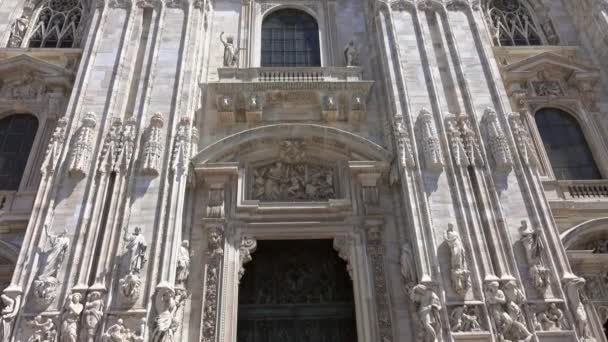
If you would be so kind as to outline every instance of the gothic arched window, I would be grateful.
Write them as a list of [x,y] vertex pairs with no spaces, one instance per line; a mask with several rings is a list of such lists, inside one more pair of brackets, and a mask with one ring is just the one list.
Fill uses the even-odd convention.
[[562,180],[581,180],[600,179],[601,175],[597,167],[580,125],[574,117],[564,111],[554,108],[545,108],[538,111],[535,115],[535,121],[556,178]]
[[316,66],[321,66],[319,35],[319,29],[316,20],[311,16],[303,11],[292,9],[282,9],[274,12],[267,16],[263,22],[262,27],[261,66],[283,67]]
[[68,48],[77,47],[81,32],[81,23],[83,11],[81,0],[45,0],[38,12],[37,20],[31,32],[29,43],[29,47],[54,48]]
[[38,121],[36,117],[28,114],[16,114],[4,118],[0,120],[0,190],[18,190],[30,153],[38,127]]
[[495,46],[517,46],[542,45],[541,34],[542,31],[536,23],[528,6],[522,0],[487,0],[484,4],[484,12],[489,25]]

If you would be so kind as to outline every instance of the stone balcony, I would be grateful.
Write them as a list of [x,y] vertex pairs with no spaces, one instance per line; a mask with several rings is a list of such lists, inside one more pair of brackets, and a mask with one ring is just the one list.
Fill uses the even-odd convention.
[[545,180],[543,183],[544,190],[550,206],[556,220],[561,231],[588,220],[605,217],[608,210],[608,180]]
[[365,120],[367,97],[374,82],[362,80],[362,71],[360,67],[308,67],[286,68],[263,67],[259,68],[218,68],[218,80],[208,85],[214,96],[220,124],[228,126],[241,122],[252,124],[264,121],[313,121],[322,120],[328,122],[346,121],[356,126]]

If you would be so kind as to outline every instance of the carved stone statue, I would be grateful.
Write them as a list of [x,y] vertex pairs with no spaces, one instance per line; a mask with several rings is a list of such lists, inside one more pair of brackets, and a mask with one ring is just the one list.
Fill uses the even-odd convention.
[[74,293],[68,296],[64,306],[62,318],[61,329],[60,342],[77,342],[77,338],[79,329],[80,316],[83,310],[82,297],[81,293]]
[[234,38],[231,36],[227,36],[225,41],[223,37],[224,33],[223,31],[220,35],[220,40],[224,46],[223,65],[225,67],[235,67],[238,63],[238,54],[241,48],[237,48],[234,43]]
[[81,125],[76,132],[71,144],[68,162],[68,168],[70,175],[77,176],[82,176],[86,175],[90,166],[92,156],[93,146],[94,129],[97,122],[95,113],[91,112],[87,112],[81,119]]
[[416,269],[416,265],[414,259],[414,254],[411,247],[409,243],[402,244],[400,261],[401,271],[401,275],[402,275],[406,292],[409,294],[417,281]]
[[551,303],[547,309],[536,314],[536,318],[540,327],[543,331],[562,330],[565,326],[564,315],[561,309],[559,309],[555,303]]
[[0,338],[0,342],[9,342],[12,334],[16,315],[18,314],[21,302],[21,295],[17,294],[13,299],[9,294],[5,293],[0,296],[0,298],[4,305],[4,307],[1,312],[2,328]]
[[69,250],[70,240],[67,236],[67,229],[57,235],[53,235],[48,232],[48,226],[44,225],[44,230],[47,238],[46,242],[49,247],[42,254],[40,270],[38,275],[33,284],[34,290],[34,299],[39,305],[46,306],[50,305],[56,297],[55,290],[59,282],[57,276],[63,264],[65,257]]
[[51,318],[45,317],[38,315],[33,320],[27,321],[27,324],[32,331],[30,336],[27,341],[30,342],[55,342],[57,337],[56,327],[54,323]]
[[399,162],[403,165],[409,168],[413,168],[416,166],[416,162],[414,156],[411,140],[409,136],[402,117],[398,118],[395,118],[395,122],[393,128],[394,133],[396,141],[397,149],[398,149],[397,154],[399,157]]
[[97,291],[93,291],[88,294],[87,299],[84,310],[84,320],[83,318],[85,342],[94,342],[96,337],[98,333],[99,324],[103,316],[104,302],[101,296],[101,293]]
[[175,332],[179,324],[175,319],[177,311],[182,303],[183,297],[177,293],[170,284],[159,284],[155,298],[155,307],[157,315],[155,322],[154,329],[152,333],[152,342],[172,342],[177,341],[175,337]]
[[67,120],[64,116],[57,121],[57,124],[48,144],[43,162],[41,166],[41,170],[43,174],[48,175],[54,172],[60,157],[61,150],[63,146],[65,139],[65,133],[67,124]]
[[23,40],[24,39],[29,25],[30,19],[27,15],[23,15],[16,19],[11,26],[11,32],[8,44],[8,47],[17,48],[21,47]]
[[546,291],[549,284],[550,270],[546,267],[544,265],[542,258],[544,251],[544,247],[540,231],[537,229],[533,230],[528,226],[527,221],[523,220],[519,229],[521,236],[521,241],[524,247],[526,253],[526,257],[529,265],[529,273],[533,283],[533,286],[543,295]]
[[151,118],[149,126],[144,136],[142,164],[142,170],[144,174],[154,176],[159,175],[161,168],[163,147],[162,130],[164,123],[163,117],[161,113],[155,113]]
[[567,281],[565,285],[565,289],[569,304],[576,323],[576,331],[582,341],[590,342],[596,340],[592,335],[585,306],[583,302],[584,301],[584,297],[582,293],[585,283],[585,279],[579,277]]
[[177,263],[176,282],[179,284],[185,284],[189,276],[190,262],[189,241],[185,240],[184,239],[178,253]]
[[441,330],[442,325],[440,317],[441,303],[439,298],[430,287],[420,284],[414,287],[411,294],[411,298],[413,302],[417,303],[418,308],[417,312],[421,331],[422,341],[427,342],[436,342],[441,340]]
[[506,293],[501,290],[498,281],[492,281],[486,284],[485,289],[486,300],[490,312],[490,316],[493,322],[500,339],[505,340],[529,342],[534,337],[526,327],[523,315],[519,306],[525,298],[522,299],[523,295],[514,281],[510,281],[505,284],[505,289]]
[[124,257],[128,264],[128,269],[129,273],[139,274],[144,265],[146,261],[147,244],[144,237],[141,233],[141,227],[135,227],[133,233],[129,234],[127,226],[125,228],[125,233],[124,240],[126,244],[125,249]]
[[445,233],[444,238],[450,249],[451,259],[451,278],[452,286],[457,293],[463,295],[471,285],[470,274],[467,268],[466,256],[462,241],[458,233],[454,230],[454,226],[452,224],[448,224],[448,229]]
[[136,303],[140,296],[142,281],[138,275],[133,273],[129,273],[119,280],[119,285],[122,297],[126,305],[132,305]]
[[180,120],[177,126],[177,130],[175,135],[173,152],[172,157],[172,169],[176,175],[185,175],[190,157],[190,140],[191,136],[190,131],[191,122],[189,117],[183,116]]
[[124,323],[123,319],[118,319],[117,322],[110,326],[106,331],[101,337],[101,342],[143,342],[143,330],[141,330],[138,335],[129,330]]
[[456,332],[465,332],[480,331],[481,329],[480,325],[478,321],[477,313],[475,312],[475,308],[464,305],[454,308],[450,315],[450,323],[451,331]]
[[485,117],[487,133],[488,144],[497,169],[503,171],[510,171],[512,167],[512,157],[509,148],[507,139],[504,132],[499,124],[496,112],[493,109],[489,108],[485,110],[484,118]]
[[357,66],[358,64],[358,52],[354,44],[354,43],[353,39],[345,46],[344,51],[345,65],[348,67]]

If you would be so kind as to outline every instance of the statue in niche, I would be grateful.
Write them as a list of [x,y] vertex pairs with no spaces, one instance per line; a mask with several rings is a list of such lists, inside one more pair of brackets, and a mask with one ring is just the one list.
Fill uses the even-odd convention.
[[445,233],[444,238],[450,249],[451,259],[451,279],[452,285],[455,291],[460,294],[463,295],[471,285],[470,275],[470,271],[468,271],[467,267],[465,251],[459,234],[454,230],[454,226],[452,224],[448,224],[448,229]]
[[27,342],[55,342],[57,337],[56,327],[54,323],[51,318],[47,317],[42,317],[41,315],[37,315],[33,320],[27,322],[27,326],[33,331]]
[[414,286],[417,281],[416,270],[416,265],[414,261],[414,254],[411,247],[409,243],[406,243],[402,245],[400,261],[401,270],[401,274],[403,278],[404,283],[406,292],[410,293]]
[[35,297],[35,301],[40,305],[48,306],[52,303],[56,296],[55,289],[59,283],[57,276],[63,264],[66,255],[69,250],[70,240],[67,236],[67,229],[57,235],[53,235],[48,232],[48,226],[44,225],[44,231],[47,238],[46,242],[49,246],[47,250],[43,253],[40,272],[33,284]]
[[27,15],[23,15],[16,19],[11,26],[11,32],[7,48],[8,47],[17,48],[21,47],[22,42],[25,37],[29,24],[30,20]]
[[233,36],[227,36],[225,41],[223,37],[224,33],[225,32],[221,32],[220,36],[220,40],[224,46],[223,65],[225,67],[235,67],[238,63],[238,54],[241,49],[236,47],[234,43],[234,39]]
[[178,253],[177,265],[176,278],[176,282],[179,284],[185,284],[189,276],[190,260],[189,241],[185,240],[182,243]]
[[585,279],[579,277],[568,280],[565,286],[565,291],[570,305],[570,309],[573,313],[576,324],[576,330],[582,341],[588,342],[595,341],[592,335],[591,329],[589,325],[588,317],[584,303],[586,300],[582,292],[585,284]]
[[65,304],[63,310],[60,340],[62,342],[77,342],[78,331],[78,327],[80,319],[80,316],[83,310],[82,297],[81,293],[74,293],[68,296]]
[[477,314],[474,307],[468,307],[467,305],[459,306],[454,308],[450,315],[450,323],[451,331],[456,332],[465,332],[480,331],[481,329],[478,319]]
[[133,233],[129,234],[127,226],[124,229],[125,233],[124,240],[126,244],[125,249],[126,250],[124,256],[128,263],[128,269],[129,273],[135,274],[139,274],[144,265],[146,261],[146,257],[147,245],[145,238],[141,233],[141,227],[135,227]]
[[356,48],[353,40],[352,40],[345,46],[344,50],[345,64],[348,67],[358,66],[358,52]]
[[175,332],[179,324],[179,323],[176,319],[176,314],[182,303],[184,298],[180,292],[176,292],[170,285],[166,284],[159,287],[155,297],[155,307],[157,314],[154,329],[152,333],[152,342],[172,342],[176,341],[175,336]]
[[103,310],[104,306],[104,302],[101,296],[101,293],[97,291],[93,291],[88,294],[87,299],[84,310],[84,317],[83,321],[84,325],[84,334],[86,342],[94,342],[100,322],[104,314]]
[[526,257],[529,265],[529,273],[533,282],[533,286],[542,294],[546,293],[549,283],[550,270],[545,266],[542,260],[542,256],[544,252],[544,246],[539,228],[533,230],[528,226],[527,221],[523,220],[519,229],[521,236],[521,241],[524,247],[526,253]]
[[547,309],[536,314],[536,319],[541,330],[545,331],[562,330],[565,326],[564,315],[562,310],[558,308],[555,303],[551,303]]
[[1,312],[2,328],[0,338],[0,342],[9,342],[12,334],[16,315],[17,315],[20,307],[21,301],[21,295],[17,294],[14,298],[5,293],[0,296],[0,298],[4,305],[4,307]]
[[423,284],[419,284],[412,289],[411,296],[413,302],[417,303],[418,307],[417,313],[418,315],[419,323],[422,327],[421,333],[423,342],[436,342],[441,340],[441,320],[440,318],[441,302],[439,298],[431,288]]

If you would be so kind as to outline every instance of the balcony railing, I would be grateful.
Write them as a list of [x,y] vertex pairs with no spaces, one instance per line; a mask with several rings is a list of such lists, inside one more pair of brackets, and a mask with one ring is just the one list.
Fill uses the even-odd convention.
[[548,182],[544,182],[545,191],[551,192],[557,195],[557,200],[592,201],[597,201],[604,200],[608,201],[608,180],[559,180],[561,181]]

